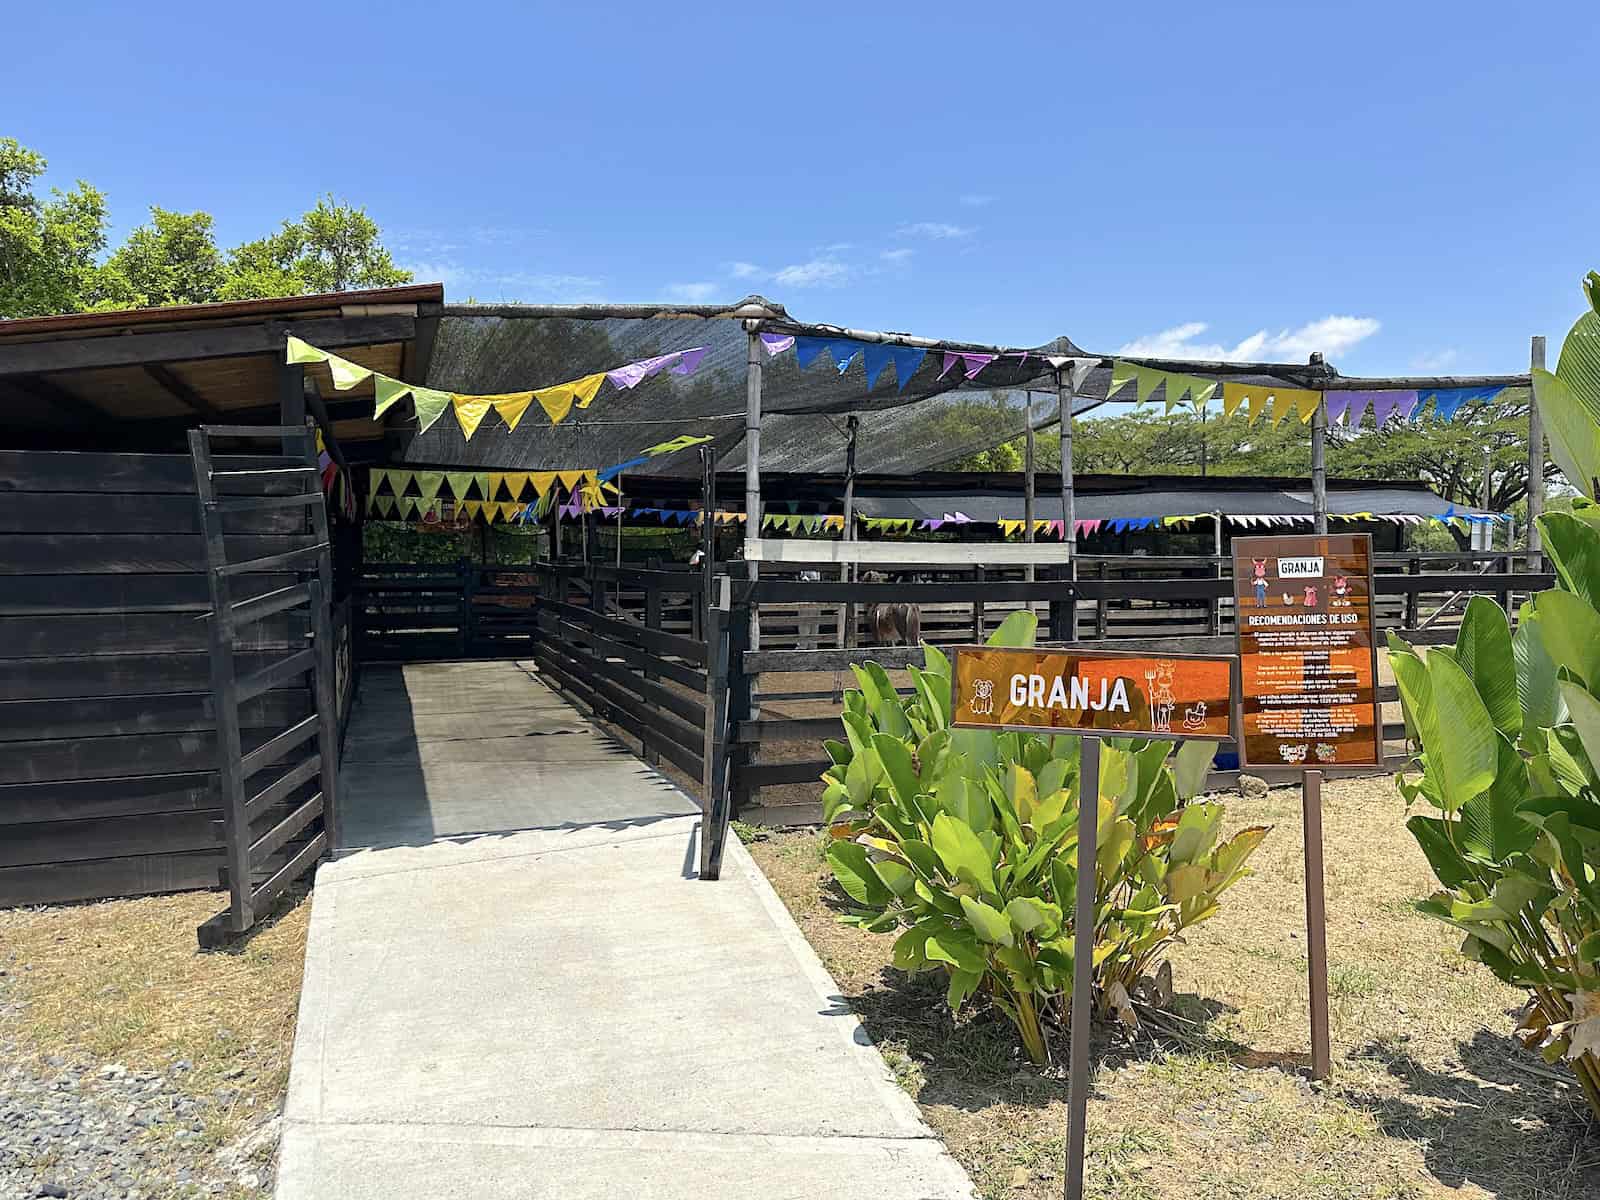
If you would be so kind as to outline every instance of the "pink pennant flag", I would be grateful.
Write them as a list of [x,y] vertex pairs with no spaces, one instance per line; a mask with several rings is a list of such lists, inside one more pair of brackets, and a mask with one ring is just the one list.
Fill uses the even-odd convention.
[[1064,534],[1064,521],[1060,520],[1053,520],[1048,522],[1047,527],[1050,532],[1058,538],[1062,538]]
[[1075,531],[1079,534],[1092,534],[1098,531],[1103,523],[1100,519],[1093,519],[1091,520],[1081,520],[1075,521]]

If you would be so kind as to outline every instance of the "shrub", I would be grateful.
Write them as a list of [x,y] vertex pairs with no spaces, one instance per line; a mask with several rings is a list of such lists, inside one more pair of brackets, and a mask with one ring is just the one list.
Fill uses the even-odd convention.
[[[951,729],[951,669],[940,650],[925,645],[925,667],[910,669],[916,694],[902,701],[880,664],[853,666],[860,688],[845,693],[845,740],[825,743],[834,765],[825,773],[824,813],[833,837],[826,860],[855,907],[843,920],[880,934],[898,930],[892,961],[903,971],[940,971],[948,975],[947,1001],[955,1012],[976,993],[985,996],[1014,1023],[1033,1062],[1048,1062],[1043,1019],[1066,1020],[1073,979],[1073,907],[1076,883],[1079,738]],[[1209,742],[1183,742],[1174,756],[1170,743],[1118,738],[1103,745],[1099,786],[1095,984],[1099,1007],[1132,1021],[1131,994],[1180,932],[1218,912],[1219,895],[1247,873],[1244,864],[1268,830],[1250,828],[1219,844],[1222,805],[1185,802],[1199,790],[1215,748]],[[1037,619],[1017,612],[990,638],[990,645],[1032,646]]]
[[[1483,596],[1470,600],[1455,646],[1419,650],[1391,635],[1390,655],[1410,736],[1422,749],[1413,763],[1418,778],[1396,780],[1409,805],[1423,801],[1439,815],[1413,815],[1407,822],[1443,888],[1416,907],[1464,932],[1462,951],[1509,984],[1530,989],[1531,998],[1516,1032],[1520,1041],[1552,1062],[1567,1058],[1591,1109],[1600,1117],[1600,777],[1600,531],[1593,504],[1541,518],[1540,529],[1559,584],[1522,605],[1514,635],[1503,610]],[[1600,318],[1599,310],[1581,318],[1566,341],[1557,373],[1534,372],[1536,400],[1550,428],[1552,453],[1569,479],[1594,499],[1600,471]],[[1600,307],[1600,277],[1590,275],[1590,299]]]

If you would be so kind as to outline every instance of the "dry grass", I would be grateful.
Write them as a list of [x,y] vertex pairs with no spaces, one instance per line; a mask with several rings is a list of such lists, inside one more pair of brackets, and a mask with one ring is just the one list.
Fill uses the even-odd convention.
[[[1522,997],[1455,953],[1458,936],[1411,911],[1410,901],[1431,891],[1431,875],[1408,833],[1391,781],[1341,780],[1324,787],[1334,1074],[1327,1086],[1309,1084],[1302,844],[1298,790],[1278,789],[1261,799],[1228,798],[1232,826],[1268,821],[1277,827],[1253,862],[1257,873],[1230,892],[1223,912],[1172,955],[1178,997],[1170,1011],[1133,1040],[1097,1039],[1087,1170],[1090,1194],[1120,1200],[1195,1200],[1195,1196],[1423,1200],[1495,1196],[1518,1200],[1584,1200],[1600,1196],[1600,1132],[1563,1076],[1515,1048],[1508,1035]],[[987,1197],[1058,1197],[1067,1089],[1058,1071],[1038,1072],[1020,1058],[1011,1026],[990,1013],[952,1022],[933,977],[907,978],[887,966],[892,939],[841,926],[834,921],[815,833],[770,834],[750,847],[910,1093]]]
[[178,1076],[184,1092],[210,1099],[220,1090],[235,1093],[230,1102],[212,1106],[204,1136],[172,1152],[183,1157],[225,1145],[279,1110],[287,1083],[311,904],[302,891],[279,901],[271,917],[240,942],[220,952],[198,951],[195,928],[227,903],[224,892],[202,892],[36,909],[0,911],[0,967],[5,970],[0,1038],[15,1040],[25,1057],[59,1056],[75,1064],[119,1063],[131,1070],[166,1070],[185,1059],[192,1067]]

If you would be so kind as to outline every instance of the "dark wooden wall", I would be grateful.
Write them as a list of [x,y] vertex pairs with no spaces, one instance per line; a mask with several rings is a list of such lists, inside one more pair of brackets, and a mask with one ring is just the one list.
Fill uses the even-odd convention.
[[[215,736],[207,644],[208,595],[191,466],[188,456],[0,451],[0,907],[216,886],[222,857],[216,830]],[[240,557],[266,556],[304,543],[299,510],[232,516],[230,551]],[[312,710],[307,690],[300,686],[264,693],[244,709],[245,748]],[[264,665],[305,644],[305,623],[281,619],[252,626],[241,669]],[[244,576],[235,595],[244,596],[292,583],[292,576]]]

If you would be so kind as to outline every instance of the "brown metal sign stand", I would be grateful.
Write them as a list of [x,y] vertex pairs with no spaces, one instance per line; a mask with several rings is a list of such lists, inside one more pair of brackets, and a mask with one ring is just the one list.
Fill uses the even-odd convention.
[[1331,1065],[1322,820],[1322,771],[1304,771],[1302,782],[1308,965],[1312,1077],[1317,1080],[1327,1080],[1331,1071]]

